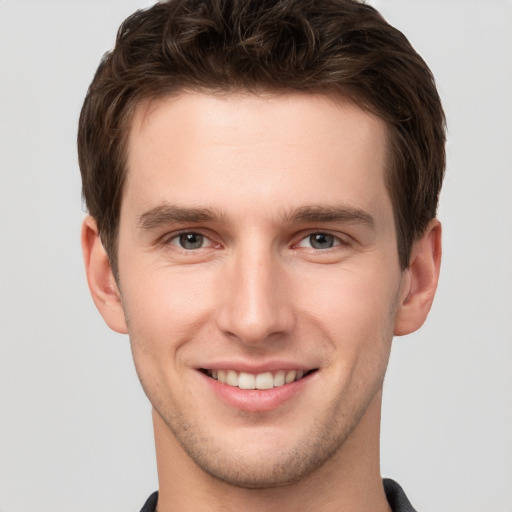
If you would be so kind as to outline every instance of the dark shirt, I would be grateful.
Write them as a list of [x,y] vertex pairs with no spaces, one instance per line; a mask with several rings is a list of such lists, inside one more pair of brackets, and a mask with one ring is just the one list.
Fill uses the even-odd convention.
[[[383,482],[385,493],[390,506],[393,512],[416,512],[412,506],[400,485],[391,479],[384,479]],[[140,512],[155,512],[158,498],[158,492],[154,492],[148,499]]]
[[386,497],[391,508],[393,512],[416,512],[407,497],[405,493],[399,484],[393,480],[389,479],[383,479],[383,483]]

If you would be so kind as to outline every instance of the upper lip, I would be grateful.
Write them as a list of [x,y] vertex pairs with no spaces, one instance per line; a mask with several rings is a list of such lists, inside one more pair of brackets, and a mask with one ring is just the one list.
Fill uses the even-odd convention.
[[275,372],[281,370],[301,370],[305,372],[310,370],[317,369],[317,365],[306,364],[298,362],[279,360],[274,360],[265,362],[257,363],[240,360],[241,361],[223,361],[207,362],[198,366],[198,369],[207,370],[232,370],[240,372],[244,372],[253,374],[257,374],[267,372]]

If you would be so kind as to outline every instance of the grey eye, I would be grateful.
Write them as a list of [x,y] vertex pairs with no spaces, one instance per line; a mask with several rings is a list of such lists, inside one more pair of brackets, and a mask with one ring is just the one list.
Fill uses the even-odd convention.
[[196,233],[184,233],[178,236],[179,245],[184,249],[188,250],[197,249],[202,247],[204,243],[204,236],[200,234]]
[[333,247],[338,244],[336,244],[336,238],[332,235],[324,233],[316,233],[309,236],[309,242],[312,248],[317,249],[328,249]]

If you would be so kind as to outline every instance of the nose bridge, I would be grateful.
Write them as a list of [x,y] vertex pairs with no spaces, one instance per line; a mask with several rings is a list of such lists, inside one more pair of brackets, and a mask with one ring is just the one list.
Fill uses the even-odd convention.
[[253,240],[253,242],[238,246],[226,266],[223,287],[224,287],[223,300],[218,316],[219,327],[225,332],[236,337],[246,344],[258,344],[263,342],[273,335],[282,334],[291,329],[293,322],[293,316],[286,290],[286,278],[279,255],[273,249],[270,244],[266,244],[259,240]]

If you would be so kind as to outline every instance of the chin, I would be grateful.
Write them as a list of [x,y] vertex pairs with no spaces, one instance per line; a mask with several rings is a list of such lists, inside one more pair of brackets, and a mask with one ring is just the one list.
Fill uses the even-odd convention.
[[218,459],[214,461],[196,458],[195,463],[206,473],[212,477],[233,486],[249,489],[263,489],[283,487],[299,482],[311,474],[326,461],[321,457],[308,457],[305,453],[298,453],[281,455],[271,461],[247,460],[239,456],[229,456],[223,462]]
[[239,442],[232,436],[228,439],[213,438],[188,424],[186,429],[172,429],[175,437],[187,455],[202,471],[215,479],[240,488],[253,489],[267,489],[288,486],[304,480],[331,459],[343,445],[354,425],[347,426],[342,432],[332,430],[330,434],[319,435],[314,426],[306,432],[302,432],[300,438],[294,438],[283,434],[279,435],[268,430],[252,436],[252,442],[247,442],[247,437],[241,437]]

